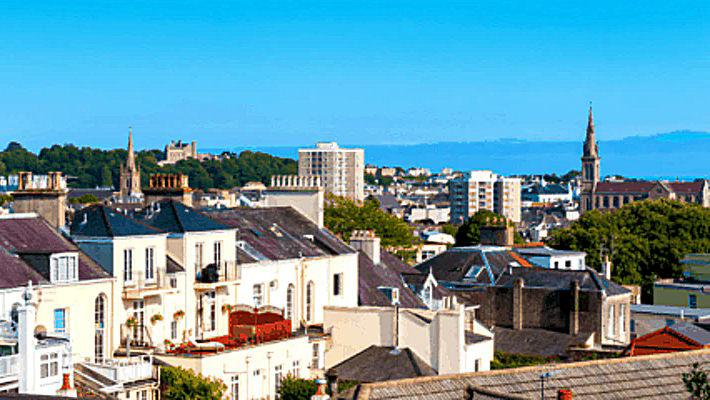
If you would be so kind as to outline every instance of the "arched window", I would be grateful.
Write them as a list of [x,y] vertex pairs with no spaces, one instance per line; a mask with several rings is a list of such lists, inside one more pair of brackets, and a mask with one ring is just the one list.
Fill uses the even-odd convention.
[[106,297],[104,294],[100,294],[95,300],[95,358],[96,362],[101,362],[104,358],[104,337],[105,327],[106,305]]
[[286,299],[285,318],[289,320],[293,320],[293,314],[294,293],[295,289],[293,284],[289,284],[287,288]]
[[310,322],[313,316],[314,311],[313,310],[315,299],[314,301],[315,291],[315,286],[313,282],[309,281],[306,288],[306,322]]

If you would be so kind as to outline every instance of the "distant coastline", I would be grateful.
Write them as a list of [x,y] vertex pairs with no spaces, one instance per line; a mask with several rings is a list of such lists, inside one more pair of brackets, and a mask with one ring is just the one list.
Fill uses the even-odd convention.
[[[490,169],[503,174],[533,174],[552,173],[563,174],[572,169],[580,169],[582,141],[544,141],[503,139],[496,141],[466,142],[448,142],[408,145],[359,145],[347,146],[364,148],[366,152],[366,162],[380,166],[400,166],[406,168],[416,166],[430,168],[433,172],[448,167],[459,170]],[[710,133],[702,132],[680,131],[650,136],[635,136],[617,140],[598,142],[603,163],[602,175],[622,175],[639,179],[692,180],[698,178],[710,178]],[[219,153],[223,151],[259,151],[281,157],[296,158],[298,147],[292,146],[242,147],[218,149],[199,149],[208,152]]]

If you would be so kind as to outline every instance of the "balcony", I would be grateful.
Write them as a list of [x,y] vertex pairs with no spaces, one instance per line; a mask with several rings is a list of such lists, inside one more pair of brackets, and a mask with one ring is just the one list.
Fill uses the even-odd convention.
[[16,355],[9,355],[0,357],[0,385],[6,384],[8,382],[16,381],[19,377],[20,368],[19,363],[20,365],[19,355],[15,354]]
[[101,362],[91,363],[83,363],[83,366],[117,383],[126,383],[152,379],[156,377],[153,376],[152,356],[140,356],[117,359],[109,359]]
[[172,286],[169,275],[161,270],[156,270],[153,279],[146,279],[145,275],[145,271],[133,271],[132,281],[125,281],[123,295],[124,299],[129,300],[139,300],[147,297],[164,295],[165,294],[177,292],[177,288]]
[[216,287],[228,285],[236,282],[241,279],[241,266],[234,261],[221,261],[216,263],[212,263],[206,266],[196,265],[195,268],[196,274],[194,286],[195,290],[214,290]]

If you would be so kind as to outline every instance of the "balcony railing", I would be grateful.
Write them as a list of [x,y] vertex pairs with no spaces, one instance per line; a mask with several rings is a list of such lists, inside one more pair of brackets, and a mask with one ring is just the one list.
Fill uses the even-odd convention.
[[149,379],[153,378],[152,356],[139,356],[137,357],[131,357],[120,359],[110,359],[97,363],[86,363],[85,365],[94,371],[116,382],[123,383]]
[[124,323],[125,324],[121,324],[121,344],[125,347],[152,348],[154,345],[148,327],[144,325],[140,325],[130,326]]
[[196,282],[206,284],[232,282],[241,279],[241,266],[234,261],[221,261],[209,264],[205,266],[196,264],[195,268],[196,272]]
[[19,373],[19,355],[12,355],[4,356],[0,357],[0,379],[2,379],[18,375]]
[[174,289],[171,284],[170,276],[163,270],[156,270],[151,278],[146,277],[145,271],[135,271],[134,269],[131,281],[124,281],[124,297],[136,298],[143,297],[152,293],[156,294],[160,291],[162,291]]

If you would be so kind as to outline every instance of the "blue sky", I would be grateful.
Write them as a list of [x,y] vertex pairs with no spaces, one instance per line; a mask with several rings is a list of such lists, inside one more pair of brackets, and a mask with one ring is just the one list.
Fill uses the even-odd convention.
[[505,138],[582,140],[588,100],[593,100],[600,140],[685,129],[710,131],[710,1],[674,1],[443,1],[219,1],[93,1],[0,1],[0,141],[19,140],[33,149],[56,142],[103,147],[125,146],[127,127],[133,125],[138,148],[160,147],[171,138],[196,139],[202,147],[306,145],[319,140],[336,140],[345,144],[417,143]]

